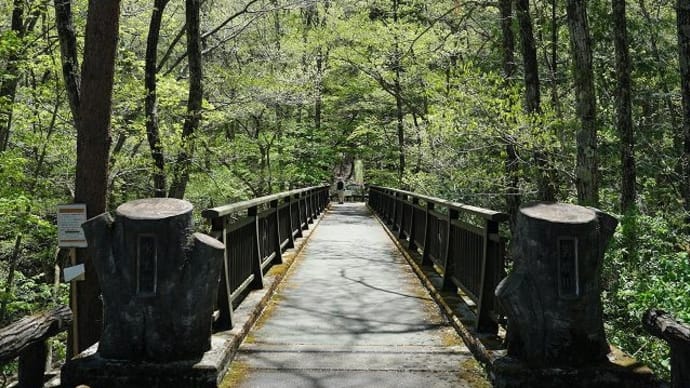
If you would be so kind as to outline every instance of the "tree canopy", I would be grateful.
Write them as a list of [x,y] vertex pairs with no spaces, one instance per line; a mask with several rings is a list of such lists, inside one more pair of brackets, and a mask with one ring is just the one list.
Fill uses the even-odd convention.
[[594,205],[620,216],[622,221],[604,267],[605,313],[610,340],[661,370],[669,369],[666,346],[644,335],[639,318],[646,307],[663,308],[690,322],[690,113],[690,11],[684,1],[647,1],[502,0],[498,1],[338,0],[121,0],[110,119],[87,107],[96,100],[84,94],[87,71],[108,71],[88,63],[87,22],[94,0],[0,0],[0,167],[0,325],[66,297],[65,287],[54,288],[55,267],[66,264],[54,241],[56,205],[81,197],[78,175],[90,172],[78,163],[79,132],[105,118],[111,130],[96,137],[110,145],[100,154],[105,208],[109,210],[130,199],[157,196],[185,197],[198,209],[300,187],[334,181],[337,175],[363,165],[365,183],[389,186],[514,213],[520,203],[546,199]]

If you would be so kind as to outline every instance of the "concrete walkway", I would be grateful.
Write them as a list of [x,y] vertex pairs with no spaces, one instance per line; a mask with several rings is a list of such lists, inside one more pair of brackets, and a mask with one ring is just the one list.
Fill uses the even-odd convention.
[[362,203],[333,205],[311,237],[302,253],[259,320],[239,350],[222,387],[489,387],[482,371],[453,329],[441,315],[437,307],[381,226]]

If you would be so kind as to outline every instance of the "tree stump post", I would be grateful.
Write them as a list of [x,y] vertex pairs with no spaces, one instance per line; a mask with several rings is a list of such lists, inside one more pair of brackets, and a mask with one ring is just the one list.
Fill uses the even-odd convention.
[[197,358],[210,348],[211,329],[225,246],[208,235],[192,232],[192,205],[186,201],[169,198],[152,198],[127,202],[117,208],[115,220],[107,212],[88,220],[83,226],[101,285],[104,310],[104,326],[98,349],[101,357],[108,359],[164,362]]
[[605,248],[613,234],[617,221],[612,217],[595,209],[569,204],[539,202],[522,206],[518,214],[513,244],[514,271],[496,288],[496,294],[508,317],[507,345],[509,354],[535,367],[545,367],[561,365],[575,366],[597,362],[605,359],[609,349],[603,326],[602,308],[600,298],[600,272]]

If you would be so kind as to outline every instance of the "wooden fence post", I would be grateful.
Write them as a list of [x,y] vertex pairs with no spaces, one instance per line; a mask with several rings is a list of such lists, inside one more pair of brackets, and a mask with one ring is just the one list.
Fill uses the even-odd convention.
[[274,259],[274,263],[279,264],[283,264],[282,255],[280,228],[279,207],[279,200],[271,201],[270,206],[275,212],[274,218],[275,216],[275,231],[274,235],[275,241],[273,249],[274,249],[275,255]]
[[426,206],[425,229],[423,244],[422,265],[427,265],[432,263],[429,256],[430,252],[430,246],[429,242],[430,234],[430,227],[431,229],[430,223],[432,215],[431,212],[435,207],[435,203],[426,201]]
[[254,278],[252,282],[252,287],[255,289],[259,289],[263,288],[262,254],[260,240],[260,229],[258,213],[258,206],[253,206],[248,209],[248,217],[253,218],[254,228],[254,247],[253,249],[254,253],[252,261],[254,263],[252,267]]
[[477,332],[495,334],[498,332],[498,324],[491,318],[490,313],[493,306],[494,292],[496,285],[493,280],[495,279],[495,263],[491,262],[494,258],[495,252],[491,252],[491,235],[498,235],[498,222],[487,219],[485,224],[483,242],[484,244],[483,249],[481,271],[480,292],[479,299],[477,303]]
[[459,214],[458,210],[451,208],[448,209],[447,226],[447,237],[445,242],[444,257],[444,269],[442,290],[446,291],[457,292],[457,287],[452,279],[455,271],[455,256],[458,252],[453,252],[453,243],[452,222],[458,218]]

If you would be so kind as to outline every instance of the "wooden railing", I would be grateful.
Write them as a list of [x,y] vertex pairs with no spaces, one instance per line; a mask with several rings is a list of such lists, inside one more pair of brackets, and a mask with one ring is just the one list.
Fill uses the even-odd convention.
[[667,342],[671,349],[671,388],[687,388],[690,384],[690,325],[685,324],[677,320],[662,310],[652,309],[648,309],[644,314],[642,318],[643,327],[651,334]]
[[302,237],[302,231],[306,229],[326,207],[329,201],[329,185],[293,190],[205,210],[201,214],[211,223],[212,235],[225,244],[224,269],[221,274],[221,283],[219,289],[218,305],[220,314],[215,326],[219,330],[231,329],[233,324],[232,314],[233,310],[247,290],[263,288],[263,273],[273,263],[282,263],[282,252],[294,246],[295,239]]
[[0,329],[0,365],[19,357],[18,376],[18,386],[28,388],[43,387],[49,346],[47,340],[68,328],[72,320],[72,312],[67,306],[61,306],[52,310],[23,318],[16,322]]
[[422,265],[432,264],[443,274],[443,289],[448,290],[461,289],[476,305],[476,327],[479,332],[495,334],[498,330],[498,324],[503,318],[493,291],[505,274],[505,240],[499,236],[499,223],[509,220],[507,214],[396,189],[372,186],[369,189],[369,206],[390,226],[392,231],[397,232],[399,238],[406,241],[410,250],[420,252]]

